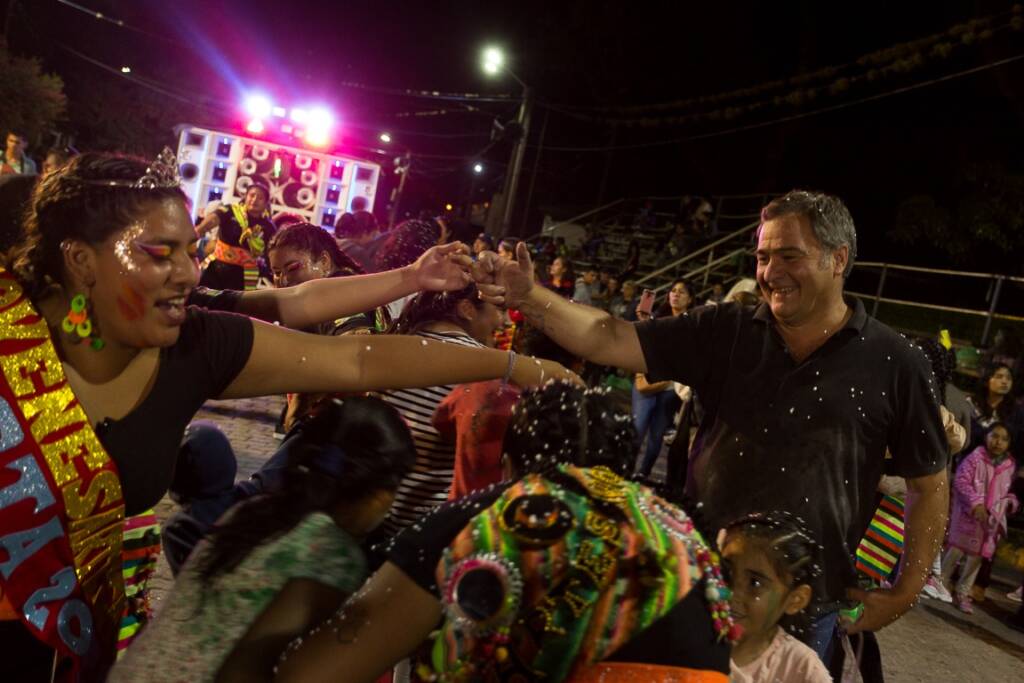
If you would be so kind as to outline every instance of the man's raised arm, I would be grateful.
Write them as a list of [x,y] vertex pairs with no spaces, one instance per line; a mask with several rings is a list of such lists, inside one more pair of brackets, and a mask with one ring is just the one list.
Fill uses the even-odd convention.
[[518,243],[516,251],[516,261],[504,259],[492,253],[483,254],[477,264],[474,274],[477,280],[481,298],[495,304],[520,310],[530,324],[538,328],[565,349],[593,363],[623,368],[632,372],[646,372],[647,368],[635,328],[631,323],[615,318],[603,310],[571,302],[551,291],[534,283],[533,265],[526,244]]

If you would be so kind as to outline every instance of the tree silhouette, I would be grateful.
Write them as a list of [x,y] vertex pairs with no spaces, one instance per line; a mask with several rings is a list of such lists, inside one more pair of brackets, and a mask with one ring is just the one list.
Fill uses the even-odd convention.
[[947,256],[958,265],[1005,273],[1020,272],[1022,267],[1019,255],[1024,247],[1024,175],[1014,175],[997,163],[975,163],[965,166],[941,193],[913,195],[900,204],[888,238],[899,245],[919,246],[925,245]]
[[67,102],[63,91],[64,83],[58,75],[44,73],[39,60],[14,56],[8,52],[6,44],[0,40],[0,132],[13,128],[24,132],[33,146],[48,142],[48,138],[54,128],[65,116]]

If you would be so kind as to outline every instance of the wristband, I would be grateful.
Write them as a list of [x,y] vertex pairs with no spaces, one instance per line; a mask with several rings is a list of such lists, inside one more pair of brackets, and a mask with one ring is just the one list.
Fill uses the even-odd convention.
[[856,623],[862,616],[864,612],[864,607],[863,603],[858,603],[850,608],[839,610],[840,617],[846,620],[847,623],[852,624]]
[[506,385],[510,382],[511,376],[515,366],[516,362],[516,357],[517,355],[515,351],[509,351],[508,363],[506,371],[504,376],[502,380],[502,385]]

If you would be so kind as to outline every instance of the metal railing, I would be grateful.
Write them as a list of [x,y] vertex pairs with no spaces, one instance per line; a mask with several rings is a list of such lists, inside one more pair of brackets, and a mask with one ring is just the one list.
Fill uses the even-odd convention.
[[[999,274],[941,269],[876,262],[855,262],[854,269],[880,269],[879,283],[874,294],[846,290],[848,293],[872,303],[872,316],[877,316],[879,305],[883,303],[961,314],[986,318],[980,342],[982,346],[986,345],[994,320],[1002,320],[1024,322],[1024,317],[1005,313],[998,313],[997,309],[1005,282],[1024,283],[1024,277],[1009,276]],[[974,279],[991,280],[986,297],[988,305],[988,309],[976,309],[887,297],[883,296],[888,274],[892,271],[903,271],[932,275],[960,277]]]
[[523,241],[532,242],[538,239],[560,227],[573,224],[582,219],[590,217],[614,206],[623,204],[628,200],[621,198],[587,211],[583,213],[563,221],[560,221],[544,228],[532,236],[523,239]]
[[[757,227],[758,223],[754,222],[730,233],[662,267],[655,270],[636,280],[637,285],[652,282],[657,278],[664,276],[673,277],[680,268],[702,256],[706,256],[706,263],[688,272],[685,277],[692,282],[693,275],[702,276],[702,286],[707,285],[707,281],[713,267],[725,263],[739,255],[747,255],[752,254],[754,250],[748,239],[753,230]],[[727,254],[716,259],[714,255],[715,250],[731,242],[735,242],[739,238],[747,239],[747,244],[737,248],[734,244]],[[651,287],[655,292],[659,292],[670,283],[664,282],[659,285]]]
[[[727,286],[740,277],[743,258],[753,253],[752,233],[759,223],[759,211],[753,211],[750,200],[755,200],[759,209],[771,195],[751,194],[718,196],[711,198],[715,208],[712,227],[713,241],[669,263],[643,275],[635,281],[661,294],[671,283],[673,277],[682,270],[684,275],[694,286],[698,298],[710,290],[709,280],[732,262],[740,261],[738,270],[720,279],[721,283]],[[586,219],[601,232],[616,231],[622,220],[629,221],[630,210],[645,202],[680,201],[683,195],[621,198],[594,208],[568,219],[554,223],[526,240],[533,243],[563,226],[580,223]],[[671,213],[656,213],[662,217],[671,217]],[[705,261],[694,268],[700,259]],[[734,227],[742,220],[741,227]]]
[[[636,207],[645,202],[678,202],[688,195],[647,195],[649,196],[623,197],[612,201],[565,220],[559,221],[523,239],[528,242],[532,242],[560,227],[576,223],[583,219],[591,217],[613,207]],[[758,193],[756,194],[716,195],[707,198],[713,203],[716,232],[720,232],[718,225],[719,221],[759,219],[759,212],[747,210],[736,213],[722,210],[731,205],[736,206],[745,200],[758,199],[758,207],[763,206],[772,197],[782,193]],[[658,212],[658,216],[667,217],[673,216],[672,212]],[[621,212],[607,218],[610,219],[620,218]]]

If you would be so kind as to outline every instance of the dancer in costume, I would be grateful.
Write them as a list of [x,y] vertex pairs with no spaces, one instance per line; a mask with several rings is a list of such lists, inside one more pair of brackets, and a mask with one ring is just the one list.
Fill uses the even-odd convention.
[[200,284],[214,289],[251,290],[256,288],[260,273],[260,259],[264,254],[266,246],[273,237],[276,230],[268,212],[270,201],[269,187],[255,181],[247,190],[242,202],[219,207],[200,222],[196,229],[201,238],[216,227],[218,231],[213,254],[204,269]]
[[449,504],[395,538],[385,563],[335,617],[293,645],[277,670],[277,681],[370,681],[415,650],[411,678],[416,681],[716,681],[728,681],[729,639],[737,635],[729,617],[728,590],[722,581],[715,554],[687,514],[643,486],[622,478],[633,468],[633,430],[630,417],[618,410],[609,394],[553,382],[542,389],[526,391],[515,411],[504,446],[512,480]]
[[257,680],[270,676],[280,654],[290,641],[332,614],[366,578],[366,562],[358,542],[383,519],[400,480],[416,458],[411,434],[396,411],[376,398],[356,397],[323,402],[296,431],[280,491],[251,498],[233,509],[197,549],[165,598],[162,610],[113,669],[108,681],[170,681]]
[[[302,391],[352,391],[482,380],[505,376],[522,385],[565,373],[559,365],[520,361],[510,354],[484,349],[466,349],[397,336],[372,340],[307,335],[238,316],[186,307],[185,302],[197,281],[196,238],[180,187],[174,154],[167,149],[153,164],[111,155],[83,154],[41,180],[34,193],[22,243],[14,252],[10,270],[0,272],[0,585],[3,595],[0,647],[5,680],[49,680],[55,667],[57,680],[99,680],[114,657],[122,617],[128,616],[121,559],[133,579],[140,557],[122,557],[122,537],[135,526],[124,519],[147,512],[167,491],[184,428],[205,400]],[[454,248],[426,281],[452,288],[467,281]],[[360,302],[353,312],[390,300],[413,270],[373,280],[386,297],[376,302]],[[291,297],[280,289],[277,310]],[[131,607],[145,609],[142,596]],[[137,625],[128,620],[126,638]]]

